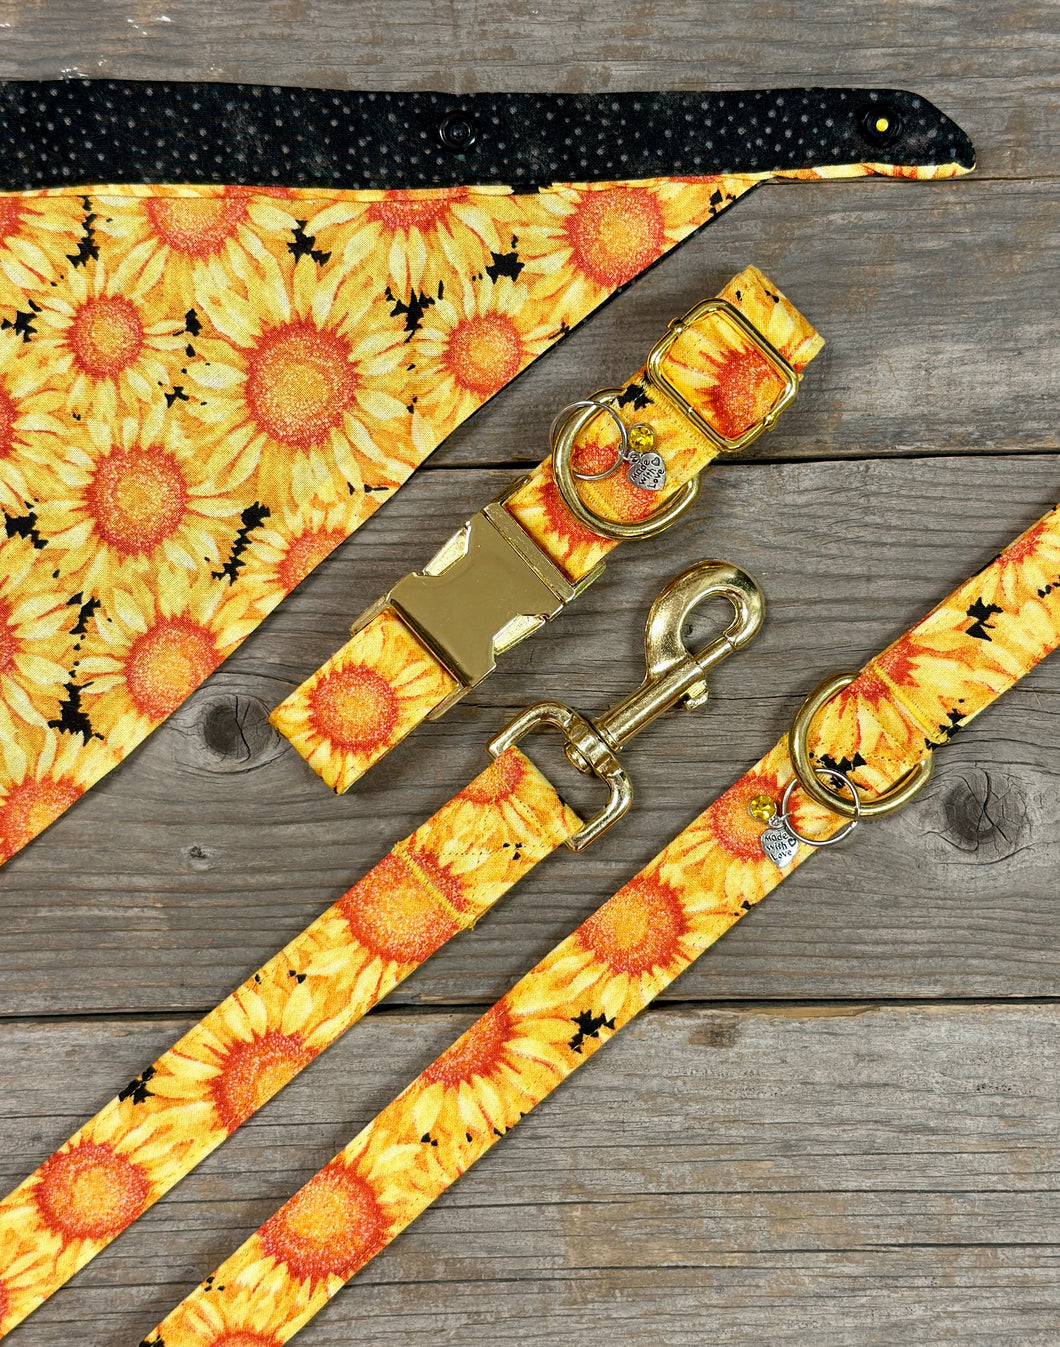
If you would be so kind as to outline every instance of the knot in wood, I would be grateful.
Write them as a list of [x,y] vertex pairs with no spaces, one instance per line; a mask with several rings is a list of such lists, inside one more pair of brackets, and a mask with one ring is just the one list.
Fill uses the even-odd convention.
[[267,706],[257,698],[243,694],[225,693],[204,705],[200,713],[199,726],[202,744],[214,770],[232,771],[245,770],[258,763],[277,745],[278,735],[269,723]]
[[1026,800],[1019,784],[1002,770],[969,767],[958,773],[942,799],[943,821],[942,835],[952,846],[981,860],[1002,860],[1017,851],[1024,843],[1028,829]]

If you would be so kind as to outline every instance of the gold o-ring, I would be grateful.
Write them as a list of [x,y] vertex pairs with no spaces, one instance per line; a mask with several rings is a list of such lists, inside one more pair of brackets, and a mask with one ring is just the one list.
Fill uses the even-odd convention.
[[[788,749],[793,768],[804,791],[821,806],[844,818],[855,818],[854,806],[821,781],[810,759],[807,746],[808,735],[813,722],[819,712],[830,699],[852,683],[858,675],[854,673],[839,673],[824,681],[808,695],[794,717],[789,735]],[[929,752],[887,792],[871,800],[860,802],[860,816],[866,818],[880,817],[892,812],[906,804],[925,786],[931,775],[934,759]]]
[[571,463],[576,436],[598,415],[605,410],[600,404],[617,401],[623,390],[607,389],[598,392],[558,426],[552,442],[552,465],[553,475],[563,500],[573,515],[590,531],[615,541],[637,540],[657,535],[671,526],[695,501],[699,492],[700,481],[698,476],[690,481],[666,504],[640,520],[627,523],[603,517],[583,501],[579,494]]

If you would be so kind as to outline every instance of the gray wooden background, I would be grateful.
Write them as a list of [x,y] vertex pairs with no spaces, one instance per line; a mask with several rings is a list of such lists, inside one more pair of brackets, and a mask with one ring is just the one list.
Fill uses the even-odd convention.
[[[944,185],[884,181],[777,185],[756,193],[654,270],[460,430],[388,507],[337,552],[134,757],[0,872],[0,1182],[9,1187],[481,766],[483,741],[527,701],[554,694],[595,712],[638,682],[640,629],[647,603],[666,578],[700,555],[723,555],[755,572],[771,599],[769,626],[754,648],[718,670],[708,710],[669,717],[628,752],[639,794],[635,814],[584,857],[558,854],[470,935],[456,940],[19,1330],[18,1347],[132,1344],[488,1004],[777,738],[804,693],[829,671],[857,666],[1058,499],[1058,20],[1056,0],[814,0],[403,0],[0,0],[0,77],[117,76],[460,91],[742,87],[803,83],[890,84],[922,91],[967,128],[981,153],[976,176]],[[804,868],[370,1266],[301,1336],[305,1346],[379,1344],[725,1344],[1054,1346],[1059,1340],[1057,865],[1060,854],[1060,661],[1054,658],[952,744],[922,800]],[[265,713],[339,644],[350,618],[542,450],[555,408],[634,369],[666,322],[751,260],[767,270],[829,339],[794,410],[741,460],[711,470],[695,519],[656,542],[625,549],[577,610],[513,654],[480,693],[392,755],[363,788],[336,799],[266,725]]]

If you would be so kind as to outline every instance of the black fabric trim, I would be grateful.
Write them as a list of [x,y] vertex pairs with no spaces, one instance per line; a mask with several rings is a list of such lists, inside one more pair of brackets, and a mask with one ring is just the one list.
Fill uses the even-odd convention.
[[[961,129],[925,99],[905,91],[813,88],[714,93],[488,94],[455,97],[447,94],[334,91],[230,84],[74,80],[0,83],[0,190],[112,183],[195,183],[333,188],[403,188],[498,184],[529,190],[556,182],[762,172],[874,162],[913,167],[974,164],[974,147]],[[881,113],[887,117],[887,130],[876,130]]]

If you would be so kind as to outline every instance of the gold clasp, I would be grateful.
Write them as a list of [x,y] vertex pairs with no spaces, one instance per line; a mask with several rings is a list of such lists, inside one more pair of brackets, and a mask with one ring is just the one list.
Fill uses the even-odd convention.
[[[505,727],[487,746],[494,758],[517,743],[530,731],[544,725],[554,726],[565,735],[567,759],[582,773],[596,775],[609,788],[609,799],[601,811],[565,843],[573,851],[583,850],[626,813],[632,801],[632,785],[617,755],[624,744],[667,709],[683,701],[691,710],[704,705],[708,695],[705,679],[708,670],[751,641],[763,623],[765,608],[764,595],[753,577],[730,563],[705,559],[678,576],[658,595],[649,612],[645,634],[646,676],[638,690],[593,722],[562,703],[546,700],[528,708]],[[695,655],[688,651],[681,634],[690,612],[699,604],[710,597],[725,597],[734,608],[734,618],[727,629]]]
[[496,656],[511,648],[562,610],[603,572],[603,562],[575,585],[506,510],[504,502],[524,484],[524,476],[464,524],[420,571],[406,575],[352,624],[354,634],[385,608],[393,608],[458,684],[454,692],[432,711],[429,718],[437,719],[494,670]]

